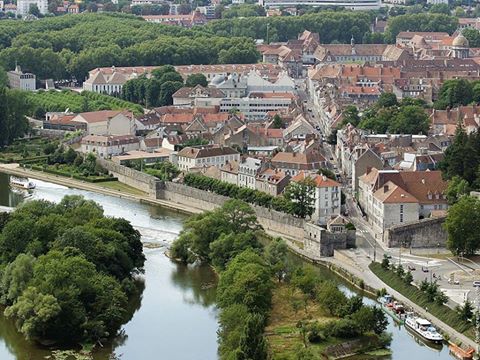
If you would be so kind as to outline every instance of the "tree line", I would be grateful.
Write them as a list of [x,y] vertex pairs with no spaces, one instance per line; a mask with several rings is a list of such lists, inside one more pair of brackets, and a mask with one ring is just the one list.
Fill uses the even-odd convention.
[[297,323],[298,333],[306,347],[311,343],[316,343],[331,337],[348,339],[370,332],[380,335],[384,332],[388,323],[384,314],[380,309],[363,305],[361,297],[347,298],[334,283],[321,280],[311,267],[290,267],[287,257],[287,246],[281,238],[274,239],[264,247],[260,241],[263,233],[252,208],[247,204],[238,200],[229,200],[219,209],[193,216],[187,220],[181,234],[173,244],[170,251],[172,257],[185,263],[194,263],[198,261],[211,264],[218,270],[220,278],[217,289],[217,305],[220,309],[219,318],[219,354],[221,359],[245,360],[250,359],[261,360],[270,358],[271,353],[264,332],[272,307],[272,292],[281,284],[288,284],[291,288],[291,292],[301,292],[306,302],[317,302],[331,316],[340,318],[323,325],[306,318]]
[[445,81],[440,89],[437,100],[434,103],[433,107],[436,109],[442,110],[459,106],[480,103],[480,80],[471,81],[464,79],[453,79]]
[[128,298],[136,289],[132,275],[143,268],[145,259],[139,233],[124,219],[106,217],[99,205],[80,196],[65,196],[59,204],[41,200],[30,201],[22,205],[9,215],[2,217],[0,224],[0,303],[6,307],[5,315],[15,321],[17,328],[26,338],[37,341],[72,345],[81,342],[92,343],[115,336],[121,325],[132,315],[128,313]]
[[255,205],[273,209],[277,211],[288,213],[300,218],[306,218],[311,216],[314,212],[314,199],[315,201],[314,189],[315,185],[310,178],[302,181],[290,183],[286,188],[284,196],[273,196],[265,192],[244,187],[240,187],[234,184],[225,182],[196,173],[187,173],[184,178],[184,184],[196,188],[243,201]]
[[343,119],[340,125],[340,128],[350,123],[356,127],[378,133],[427,134],[430,124],[428,117],[425,111],[426,104],[423,100],[407,98],[403,99],[399,102],[393,93],[382,93],[377,102],[372,106],[363,111],[361,115],[356,106],[352,105],[347,106],[343,113]]

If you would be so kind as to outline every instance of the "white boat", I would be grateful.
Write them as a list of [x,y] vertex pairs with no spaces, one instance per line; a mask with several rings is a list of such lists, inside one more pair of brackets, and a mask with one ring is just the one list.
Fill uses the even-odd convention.
[[405,326],[417,334],[422,338],[427,341],[439,344],[443,343],[443,339],[442,335],[438,333],[437,329],[427,320],[422,318],[413,316],[409,316],[405,321]]
[[10,185],[28,190],[34,189],[36,186],[34,182],[30,181],[26,178],[14,177],[16,176],[11,176],[10,179]]

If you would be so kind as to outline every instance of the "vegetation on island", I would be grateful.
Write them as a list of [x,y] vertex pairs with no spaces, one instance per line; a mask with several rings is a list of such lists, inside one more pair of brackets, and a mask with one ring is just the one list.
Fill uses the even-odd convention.
[[142,270],[145,259],[139,233],[124,219],[106,217],[99,205],[80,196],[67,196],[58,204],[42,200],[34,200],[23,204],[12,213],[2,219],[0,226],[0,302],[6,307],[5,315],[14,320],[17,328],[26,338],[43,343],[73,344],[83,342],[95,343],[104,339],[113,337],[128,318],[128,300],[135,290],[133,275]]
[[[265,332],[266,327],[275,333],[288,326],[289,336],[297,339],[296,344],[301,352],[311,354],[310,359],[319,359],[326,346],[364,335],[369,339],[368,346],[381,347],[388,346],[390,338],[384,334],[388,322],[383,312],[376,307],[364,306],[361,297],[347,298],[334,283],[321,280],[311,267],[290,267],[287,258],[287,246],[282,239],[274,239],[265,248],[260,241],[263,232],[251,207],[240,200],[229,200],[220,208],[193,216],[187,220],[180,235],[171,247],[171,257],[186,263],[202,262],[212,264],[217,270],[220,276],[217,292],[217,305],[220,309],[219,349],[220,359],[268,359],[271,354],[286,359],[297,359],[269,339]],[[285,305],[288,298],[288,321],[278,314],[279,308]]]
[[103,94],[86,91],[79,93],[74,91],[66,90],[59,91],[53,90],[45,91],[41,90],[37,92],[25,92],[26,100],[28,104],[28,115],[42,120],[47,112],[64,112],[68,110],[73,113],[77,113],[104,110],[131,110],[135,115],[139,115],[143,114],[143,110],[141,106],[136,104]]
[[209,177],[196,173],[187,173],[184,177],[184,184],[196,188],[243,201],[247,203],[272,209],[278,211],[288,213],[300,218],[306,218],[311,216],[314,212],[314,184],[311,179],[308,179],[297,182],[291,182],[287,187],[285,191],[285,196],[273,196],[265,192],[240,186]]
[[435,281],[431,282],[426,278],[418,284],[413,283],[413,279],[410,272],[404,270],[402,266],[396,266],[390,263],[386,256],[381,263],[373,262],[368,266],[378,278],[419,306],[425,309],[439,319],[459,332],[473,338],[473,326],[471,322],[463,320],[458,316],[458,312],[445,305],[449,299],[440,290],[438,285]]
[[361,114],[355,105],[348,105],[345,109],[340,127],[343,127],[349,123],[359,128],[377,133],[394,133],[417,134],[427,134],[430,124],[428,117],[424,110],[425,104],[423,100],[407,98],[403,99],[399,102],[393,93],[382,93],[376,103],[362,112]]

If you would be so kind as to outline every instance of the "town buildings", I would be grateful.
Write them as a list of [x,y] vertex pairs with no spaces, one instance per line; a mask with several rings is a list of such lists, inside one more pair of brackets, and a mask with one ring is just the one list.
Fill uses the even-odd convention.
[[30,91],[36,90],[36,76],[31,73],[23,73],[19,65],[16,65],[15,70],[6,72],[8,79],[10,88],[23,90]]
[[380,8],[381,4],[381,0],[361,0],[352,2],[345,0],[259,0],[259,5],[268,8],[294,7],[301,6],[326,7],[342,7],[351,10],[376,10]]
[[140,146],[139,140],[136,136],[130,135],[88,135],[82,138],[80,151],[86,154],[93,153],[102,158],[109,158],[113,156],[119,155],[132,150],[139,150]]
[[315,211],[311,218],[320,225],[326,225],[329,220],[339,215],[341,208],[341,185],[337,182],[322,175],[301,171],[297,175],[292,178],[292,181],[298,182],[309,178],[315,185],[314,191],[315,199],[314,207]]
[[17,0],[17,3],[16,14],[24,16],[30,13],[30,10],[31,6],[37,6],[41,14],[47,14],[48,12],[48,1],[46,0]]
[[76,115],[69,121],[83,126],[87,134],[92,135],[135,135],[135,120],[133,114],[128,111],[105,110],[103,111],[87,112]]
[[369,222],[377,234],[382,235],[389,227],[422,219],[430,216],[432,211],[445,210],[449,207],[446,196],[447,182],[442,179],[441,171],[414,171],[380,170],[373,168],[368,168],[367,172],[359,178],[358,202],[367,216]]

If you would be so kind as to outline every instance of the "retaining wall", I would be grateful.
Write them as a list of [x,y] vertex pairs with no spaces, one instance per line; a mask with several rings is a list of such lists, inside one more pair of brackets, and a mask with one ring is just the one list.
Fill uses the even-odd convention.
[[120,165],[108,160],[97,158],[97,162],[100,166],[104,168],[121,182],[133,187],[141,190],[145,192],[154,198],[157,198],[157,188],[159,188],[161,181],[155,177],[139,171]]
[[[203,210],[212,210],[223,205],[230,198],[220,195],[181,184],[170,182],[165,182],[158,186],[157,199],[165,200]],[[280,234],[294,239],[303,240],[303,232],[304,220],[294,217],[291,215],[262,207],[251,205],[255,211],[260,224],[268,231]]]
[[386,230],[384,237],[384,241],[388,247],[400,247],[398,246],[417,248],[429,248],[446,247],[447,234],[442,225],[445,221],[446,217],[441,217],[439,218],[430,218],[408,223],[407,224],[394,226]]

